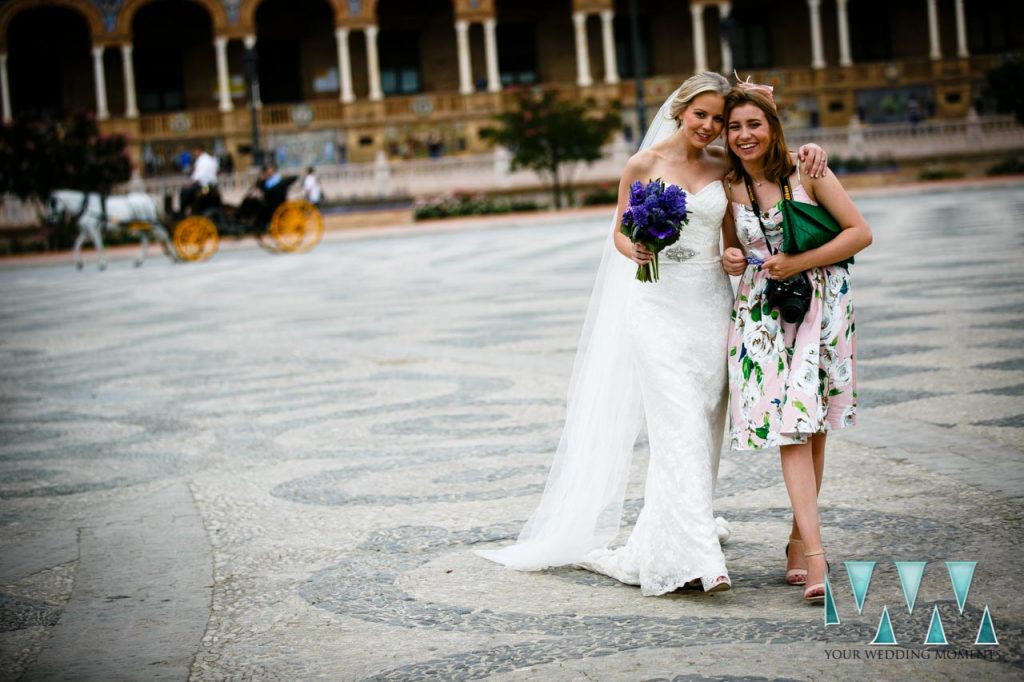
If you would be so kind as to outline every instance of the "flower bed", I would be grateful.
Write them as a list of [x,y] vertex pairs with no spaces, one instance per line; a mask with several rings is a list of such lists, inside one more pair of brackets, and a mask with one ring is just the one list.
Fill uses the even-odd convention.
[[528,211],[535,211],[541,208],[536,202],[518,199],[497,198],[485,194],[454,191],[426,199],[417,200],[414,206],[414,220],[424,220],[453,217],[495,214]]

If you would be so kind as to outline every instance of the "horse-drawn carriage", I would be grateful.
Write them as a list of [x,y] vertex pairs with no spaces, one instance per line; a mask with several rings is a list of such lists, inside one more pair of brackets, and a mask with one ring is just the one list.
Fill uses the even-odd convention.
[[196,191],[189,202],[176,213],[171,210],[170,197],[165,197],[166,214],[176,219],[172,235],[174,250],[183,261],[205,261],[217,251],[221,233],[236,236],[253,235],[265,249],[278,253],[302,253],[310,250],[318,244],[323,235],[323,221],[319,210],[307,200],[287,200],[288,189],[296,180],[296,176],[286,176],[271,187],[262,189],[256,196],[247,196],[239,206],[224,204],[216,187],[209,187]]
[[[71,221],[79,226],[79,235],[73,248],[76,267],[82,268],[81,248],[86,240],[92,240],[99,254],[101,270],[106,265],[102,237],[102,230],[127,229],[139,235],[143,246],[135,263],[138,267],[144,260],[150,237],[158,241],[169,258],[184,261],[201,261],[210,258],[218,250],[221,233],[236,236],[253,235],[264,249],[276,253],[303,253],[318,245],[323,233],[323,219],[318,209],[308,201],[287,199],[288,188],[297,178],[290,176],[281,179],[276,185],[255,195],[251,194],[238,206],[225,204],[215,187],[195,192],[179,211],[172,210],[170,197],[165,197],[163,216],[151,195],[140,193],[107,197],[66,190],[55,191],[49,199],[47,221],[53,223]],[[167,224],[174,225],[168,236]]]

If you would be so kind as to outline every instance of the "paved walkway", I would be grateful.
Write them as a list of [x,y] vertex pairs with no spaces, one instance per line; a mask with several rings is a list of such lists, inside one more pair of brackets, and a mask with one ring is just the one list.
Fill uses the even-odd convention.
[[[0,675],[5,679],[464,679],[491,676],[499,680],[600,679],[1020,679],[1024,669],[1021,528],[1024,485],[1024,273],[1020,267],[1024,184],[881,194],[859,200],[877,239],[856,265],[862,425],[831,438],[822,510],[841,624],[829,627],[781,579],[788,513],[776,455],[724,453],[717,507],[734,526],[726,552],[735,589],[717,596],[682,592],[658,598],[571,567],[533,575],[511,572],[472,556],[471,548],[508,542],[535,505],[560,428],[566,382],[608,216],[605,211],[477,221],[443,228],[345,233],[302,257],[272,256],[251,248],[227,249],[205,265],[173,265],[157,257],[138,270],[119,260],[103,273],[62,263],[0,268]],[[908,615],[892,560],[929,561],[914,612]],[[863,612],[857,614],[843,560],[879,561]],[[945,559],[979,561],[962,616],[943,565]],[[640,507],[646,449],[640,444],[626,515],[631,523]],[[899,646],[870,647],[884,605],[888,610]],[[938,605],[949,646],[923,647],[934,603]],[[972,644],[987,605],[1000,641],[994,648]]]

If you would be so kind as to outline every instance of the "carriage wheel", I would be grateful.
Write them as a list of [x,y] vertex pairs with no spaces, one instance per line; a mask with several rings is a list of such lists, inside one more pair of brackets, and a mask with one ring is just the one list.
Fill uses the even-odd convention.
[[275,210],[271,220],[270,235],[279,251],[289,253],[296,252],[301,253],[309,251],[319,243],[323,234],[323,219],[319,210],[310,202],[303,200],[292,200],[284,203]]
[[179,222],[174,228],[173,239],[174,248],[181,259],[187,261],[202,261],[212,257],[219,247],[219,237],[216,225],[208,218],[201,216],[191,216]]

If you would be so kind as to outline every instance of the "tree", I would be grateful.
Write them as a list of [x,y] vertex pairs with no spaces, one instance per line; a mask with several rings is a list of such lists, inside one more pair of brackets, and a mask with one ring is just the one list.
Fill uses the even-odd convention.
[[591,163],[601,158],[601,147],[622,124],[617,109],[598,113],[594,101],[589,99],[581,103],[560,100],[550,91],[538,95],[525,92],[520,95],[517,108],[497,116],[497,126],[483,130],[481,135],[509,148],[513,155],[510,168],[530,168],[551,182],[555,207],[561,209],[563,190],[571,203],[572,176],[580,162]]
[[[18,120],[0,127],[0,197],[8,194],[40,206],[55,189],[73,189],[108,196],[116,184],[127,181],[131,173],[131,161],[128,155],[126,138],[121,135],[102,136],[92,115],[80,114],[65,122],[46,120]],[[52,247],[65,247],[72,232],[70,226],[60,226],[53,236]]]
[[989,71],[986,75],[986,81],[985,94],[993,98],[999,111],[1013,113],[1019,123],[1024,124],[1024,60],[1017,58],[1007,60],[1001,65]]

